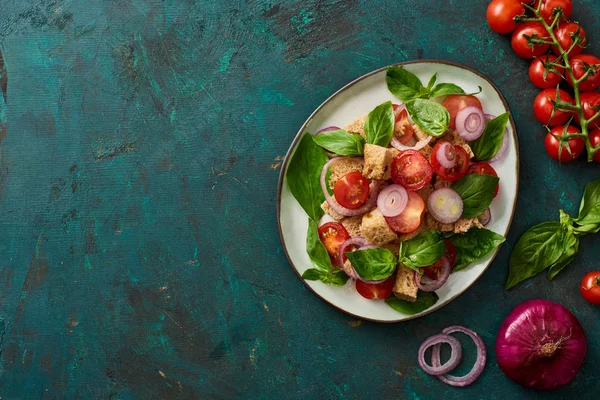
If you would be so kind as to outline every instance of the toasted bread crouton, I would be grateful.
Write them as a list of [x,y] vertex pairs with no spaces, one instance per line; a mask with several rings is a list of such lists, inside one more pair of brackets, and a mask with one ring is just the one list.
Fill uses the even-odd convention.
[[344,127],[344,129],[348,132],[356,133],[361,135],[362,137],[366,139],[366,136],[364,128],[365,123],[367,116],[368,115],[364,115],[356,120],[350,124]]
[[483,225],[479,222],[478,218],[472,218],[468,219],[459,219],[454,225],[454,229],[452,230],[456,233],[460,234],[465,233],[470,229],[473,227],[483,228]]
[[400,240],[396,239],[382,246],[380,246],[389,250],[396,256],[398,256],[399,252]]
[[414,124],[413,127],[414,134],[416,137],[418,142],[419,141],[424,140],[428,138],[431,135],[429,135],[422,130],[417,124]]
[[[340,221],[347,217],[340,214],[339,214],[331,208],[327,201],[324,201],[321,205],[322,210],[328,215],[330,216],[337,221]],[[336,201],[334,197],[333,201]]]
[[434,186],[435,189],[451,187],[452,183],[453,182],[445,180],[438,176],[435,181]]
[[362,236],[366,239],[368,243],[373,244],[377,246],[381,246],[393,240],[397,239],[397,235],[387,224],[384,217],[377,208],[362,216],[361,232]]
[[369,179],[383,179],[385,174],[389,168],[390,160],[388,163],[388,155],[387,148],[367,143],[364,147],[364,167],[362,173],[363,176]]
[[329,170],[331,174],[329,181],[329,185],[332,190],[336,183],[340,178],[349,173],[357,171],[362,173],[363,165],[363,160],[360,158],[344,158],[334,162],[330,165]]
[[433,185],[429,184],[428,184],[422,188],[416,191],[416,193],[420,195],[423,200],[424,200],[425,204],[427,204],[428,199],[431,194],[434,190]]
[[410,302],[415,302],[417,298],[418,288],[416,285],[414,278],[414,271],[403,265],[399,263],[396,273],[393,290],[395,296],[400,299]]
[[385,173],[383,177],[384,180],[388,180],[391,179],[391,164],[393,160],[400,152],[400,151],[394,148],[388,148],[387,151],[387,157],[388,163],[386,166]]
[[418,151],[429,161],[430,163],[431,161],[432,147],[428,145],[427,145]]
[[426,216],[425,221],[426,219],[426,224],[428,225],[430,230],[438,230],[442,232],[450,232],[454,231],[455,227],[454,223],[447,224],[441,223],[436,220],[428,213]]
[[460,137],[456,131],[451,131],[444,136],[448,141],[456,145],[458,145],[462,147],[467,153],[469,157],[469,158],[473,158],[474,154],[470,146]]
[[362,216],[358,216],[354,217],[349,217],[343,218],[340,222],[346,229],[351,237],[358,236],[362,235],[361,234],[361,233]]

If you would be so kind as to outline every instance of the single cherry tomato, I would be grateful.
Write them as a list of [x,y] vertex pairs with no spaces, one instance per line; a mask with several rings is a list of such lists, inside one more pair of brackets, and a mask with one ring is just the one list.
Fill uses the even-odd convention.
[[565,71],[563,68],[555,66],[554,68],[560,73],[560,75],[552,71],[548,71],[544,65],[546,63],[555,61],[558,58],[550,54],[545,56],[542,56],[533,60],[529,68],[529,75],[530,79],[534,85],[541,89],[554,88],[563,80],[563,76],[565,76]]
[[[487,163],[483,162],[479,162],[471,165],[467,173],[468,174],[488,175],[498,177],[498,175],[492,166]],[[496,197],[499,191],[499,183],[496,188],[494,193],[494,197]]]
[[[596,92],[585,92],[580,94],[580,99],[581,103],[584,113],[584,117],[588,120],[596,114],[600,108],[600,93]],[[600,118],[596,118],[589,126],[591,129],[600,128]],[[575,119],[579,124],[580,122],[579,113],[574,113]]]
[[[553,21],[552,15],[555,8],[561,7],[566,19],[568,20],[571,18],[573,9],[572,4],[572,0],[542,0],[543,3],[540,9],[540,12],[545,21],[550,25]],[[533,8],[537,8],[539,4],[539,0],[537,0]]]
[[391,296],[393,290],[394,282],[394,278],[390,277],[383,282],[382,283],[374,284],[367,283],[360,280],[356,280],[356,289],[361,296],[367,299],[386,299]]
[[[589,132],[588,136],[591,144],[593,147],[597,147],[600,143],[600,129],[595,129],[590,132]],[[600,151],[599,151],[595,153],[593,157],[594,161],[600,163]]]
[[389,227],[397,233],[410,233],[416,231],[423,221],[425,207],[425,203],[420,195],[412,191],[408,191],[408,202],[406,207],[402,213],[395,217],[384,217]]
[[437,175],[446,180],[453,181],[458,181],[466,174],[469,166],[469,155],[461,146],[457,145],[454,146],[456,151],[457,157],[456,165],[451,168],[444,168],[439,162],[436,155],[438,149],[442,142],[438,142],[433,149],[431,157],[431,162],[433,169]]
[[554,33],[560,45],[560,49],[558,46],[552,46],[551,49],[556,55],[560,56],[563,50],[566,52],[570,49],[573,43],[573,35],[577,34],[579,29],[579,36],[583,37],[583,41],[573,48],[569,54],[569,56],[574,56],[580,54],[583,50],[587,43],[587,36],[583,28],[576,22],[567,22],[565,23],[561,23],[559,27],[554,30]]
[[398,140],[402,144],[407,144],[412,138],[414,134],[414,130],[409,120],[408,112],[405,108],[401,109],[399,105],[393,103],[393,106],[395,117],[394,135]]
[[433,170],[428,160],[420,153],[414,150],[407,150],[400,153],[392,160],[391,169],[391,177],[394,182],[403,186],[410,191],[418,190],[429,184],[433,176]]
[[318,228],[319,239],[323,244],[329,255],[333,265],[338,265],[338,255],[340,247],[350,236],[347,230],[342,224],[334,222],[328,222]]
[[[559,126],[554,128],[546,135],[545,142],[545,147],[548,154],[552,159],[565,163],[570,162],[579,157],[582,153],[585,146],[584,139],[579,137],[571,139],[568,142],[571,152],[567,147],[567,143],[564,143],[559,158],[559,153],[560,141],[552,135],[563,136],[564,126]],[[582,133],[574,126],[570,124],[567,128],[567,135]]]
[[[422,268],[425,275],[429,278],[433,280],[437,280],[442,266],[443,266],[443,262],[440,258],[440,260],[431,266]],[[443,257],[445,257],[449,262],[452,268],[454,268],[456,260],[457,255],[455,247],[448,239],[444,240],[446,247],[446,251]]]
[[480,100],[476,97],[472,95],[449,95],[446,99],[443,105],[446,108],[450,115],[449,128],[454,131],[455,127],[455,122],[457,113],[466,107],[470,106],[474,106],[483,109]]
[[517,24],[514,20],[514,17],[524,14],[524,8],[520,1],[516,0],[493,0],[488,6],[486,15],[487,21],[493,31],[503,34],[511,33],[516,28]]
[[356,171],[347,174],[340,178],[336,183],[334,187],[334,196],[337,202],[343,207],[351,209],[356,209],[366,202],[369,196],[369,183],[367,179],[362,176],[360,172]]
[[596,305],[600,305],[600,271],[595,271],[589,273],[585,275],[581,282],[580,287],[580,291],[585,300],[592,304]]
[[548,51],[549,45],[547,44],[537,44],[534,46],[530,46],[527,37],[534,37],[538,39],[547,39],[548,35],[547,31],[543,25],[539,22],[526,22],[526,23],[519,25],[513,33],[511,40],[511,45],[515,53],[520,57],[530,59],[543,55]]
[[[552,127],[565,124],[571,116],[573,112],[568,112],[557,110],[554,112],[554,116],[552,116],[553,108],[552,100],[556,100],[557,96],[556,89],[545,89],[537,96],[534,102],[534,112],[537,119],[543,124]],[[560,89],[559,92],[561,101],[564,102],[572,103],[573,101],[572,97],[564,90]]]
[[[570,63],[575,79],[581,79],[585,73],[585,64],[591,65],[600,64],[600,59],[590,54],[581,54],[570,59]],[[590,75],[583,81],[579,83],[579,89],[583,92],[593,91],[599,87],[600,87],[600,66],[594,67],[595,74],[590,73]],[[572,87],[573,83],[570,78],[568,81]]]

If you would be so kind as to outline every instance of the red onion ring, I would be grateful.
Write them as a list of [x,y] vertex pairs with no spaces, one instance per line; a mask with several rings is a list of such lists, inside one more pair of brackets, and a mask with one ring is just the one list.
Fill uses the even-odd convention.
[[441,142],[436,151],[436,158],[441,165],[443,167],[448,169],[453,168],[456,164],[457,158],[457,154],[454,145],[448,142]]
[[394,137],[392,137],[390,144],[395,148],[398,150],[402,151],[409,150],[419,150],[425,147],[425,146],[429,144],[433,137],[429,135],[426,139],[418,141],[414,146],[406,146],[402,144]]
[[315,136],[325,132],[332,131],[340,130],[342,129],[336,126],[330,126],[325,128],[324,128],[316,132]]
[[479,108],[474,106],[470,106],[464,108],[457,113],[456,118],[456,131],[463,140],[468,141],[473,141],[479,138],[482,134],[486,125],[483,111]]
[[[431,280],[424,275],[421,278],[416,270],[414,273],[414,279],[415,283],[420,290],[427,292],[432,292],[438,289],[444,285],[448,279],[452,270],[452,266],[448,259],[444,255],[440,260],[442,263],[442,265],[438,275],[438,279],[434,280]],[[423,283],[424,280],[430,281]]]
[[462,215],[464,207],[464,201],[456,191],[451,188],[440,188],[433,191],[429,196],[427,200],[427,210],[436,221],[445,224],[450,224],[459,220]]
[[[423,342],[418,351],[418,362],[420,367],[428,374],[436,376],[446,374],[456,368],[460,362],[462,357],[462,348],[460,342],[453,337],[446,334],[438,334],[428,338]],[[425,353],[427,349],[433,346],[433,350],[441,346],[442,343],[448,343],[451,348],[451,355],[449,360],[441,366],[440,363],[440,358],[437,359],[438,363],[431,366],[426,363],[425,358]],[[434,361],[433,356],[432,358],[432,365]]]
[[377,206],[384,217],[396,217],[402,213],[408,204],[408,194],[406,190],[402,185],[394,184],[383,189],[379,194],[377,200]]
[[484,211],[484,212],[477,217],[478,221],[484,226],[488,225],[491,220],[491,211],[489,207]]
[[[489,164],[490,163],[498,161],[503,158],[504,154],[505,154],[508,147],[508,141],[509,137],[508,126],[505,130],[501,147],[497,153],[493,158],[489,160]],[[497,117],[496,116],[491,114],[484,114],[484,118],[486,122],[487,123],[493,119]]]
[[376,203],[379,191],[379,183],[377,180],[373,180],[370,185],[370,195],[366,202],[360,207],[356,209],[348,209],[338,204],[335,200],[329,193],[327,189],[326,177],[328,168],[332,163],[345,157],[334,157],[325,164],[322,169],[320,178],[320,182],[323,193],[327,202],[334,211],[339,214],[348,217],[363,215],[374,207]]
[[[399,103],[397,108],[394,109],[394,116],[397,117],[400,113],[406,109],[406,107],[404,103]],[[414,124],[414,122],[411,117],[409,113],[408,115],[408,111],[407,109],[408,120],[410,124]]]
[[[477,348],[477,358],[473,367],[469,373],[462,377],[456,377],[448,374],[436,376],[439,380],[449,385],[457,387],[463,387],[471,384],[480,376],[484,369],[487,358],[487,353],[485,344],[480,336],[475,332],[467,328],[460,326],[452,326],[443,330],[442,333],[446,335],[456,332],[464,333],[472,338]],[[432,350],[432,365],[435,369],[440,367],[440,352],[441,344],[435,344]]]

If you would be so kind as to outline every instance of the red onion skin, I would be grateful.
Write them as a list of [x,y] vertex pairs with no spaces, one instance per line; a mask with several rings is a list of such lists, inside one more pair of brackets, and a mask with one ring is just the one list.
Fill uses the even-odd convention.
[[502,324],[496,340],[496,355],[498,364],[503,372],[511,379],[525,387],[537,390],[551,390],[559,388],[567,384],[573,380],[583,363],[587,349],[587,344],[583,330],[580,324],[572,313],[562,306],[551,301],[538,299],[525,302],[515,308],[509,315]]

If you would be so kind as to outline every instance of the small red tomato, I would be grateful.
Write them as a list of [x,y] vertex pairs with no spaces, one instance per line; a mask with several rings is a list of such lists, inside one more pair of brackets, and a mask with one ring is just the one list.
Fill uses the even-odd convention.
[[518,26],[513,33],[511,40],[511,45],[516,54],[522,58],[531,59],[543,55],[548,51],[549,45],[547,44],[537,44],[533,46],[530,46],[527,37],[530,37],[540,39],[548,39],[548,33],[545,27],[540,22],[528,22]]
[[[588,134],[590,142],[593,147],[596,147],[600,145],[600,129],[594,129]],[[595,160],[593,161],[600,163],[600,151],[597,151],[594,155],[593,159]]]
[[[534,113],[537,119],[543,124],[552,127],[565,124],[571,116],[573,112],[568,112],[557,110],[555,111],[554,116],[552,116],[553,108],[552,100],[557,100],[557,93],[556,89],[545,89],[537,96],[534,102]],[[559,92],[561,102],[573,103],[572,97],[564,90],[560,89]]]
[[[552,15],[555,8],[562,8],[564,15],[568,21],[571,17],[573,8],[572,5],[572,0],[542,0],[543,3],[540,9],[540,12],[545,21],[550,24],[553,20]],[[539,4],[539,0],[537,0],[533,8],[537,8]]]
[[[574,76],[577,80],[583,77],[585,73],[585,64],[592,66],[600,63],[600,59],[590,54],[581,54],[569,60]],[[592,73],[583,81],[579,85],[579,89],[584,92],[593,91],[599,87],[600,87],[600,66],[598,66],[593,69],[594,73]],[[573,82],[569,78],[568,82],[573,86]]]
[[[600,106],[600,93],[596,92],[585,92],[580,94],[580,99],[581,103],[584,113],[584,117],[589,120],[592,117],[598,112],[596,108]],[[591,128],[600,128],[600,118],[596,118],[589,126]],[[575,113],[575,120],[580,123],[579,113]]]
[[600,305],[600,271],[596,271],[588,273],[584,276],[581,282],[580,287],[580,291],[584,299],[590,303],[596,305]]
[[[564,126],[559,126],[554,128],[546,135],[545,142],[545,147],[548,155],[553,159],[564,163],[573,161],[581,155],[585,146],[584,139],[579,137],[571,139],[566,143],[562,144],[562,150],[559,157],[560,141],[552,135],[563,136],[564,130]],[[568,135],[581,133],[575,126],[569,125],[566,130],[566,134]]]
[[359,294],[363,297],[367,299],[386,299],[391,296],[393,290],[394,282],[394,278],[390,277],[383,282],[382,283],[374,284],[367,283],[360,280],[356,280],[356,289]]
[[486,14],[487,21],[493,31],[503,34],[506,34],[514,31],[517,25],[513,18],[515,17],[524,14],[524,8],[520,1],[516,0],[493,0],[488,6]]
[[458,181],[466,174],[469,166],[469,155],[460,145],[453,145],[456,151],[457,157],[456,165],[451,168],[446,168],[441,165],[437,157],[437,151],[442,142],[440,140],[434,147],[431,156],[431,162],[434,172],[443,179],[451,181]]
[[337,202],[345,208],[356,209],[366,202],[369,196],[369,183],[367,179],[363,177],[361,173],[357,171],[346,174],[336,182],[334,189],[334,196]]
[[391,177],[394,183],[402,185],[408,190],[413,191],[418,190],[429,184],[433,176],[433,170],[431,165],[427,159],[420,153],[414,150],[407,150],[400,153],[392,160],[391,167]]
[[384,217],[389,227],[397,233],[410,233],[415,231],[422,224],[425,210],[425,203],[421,196],[417,192],[408,191],[408,202],[406,207],[402,213],[395,217]]
[[548,71],[544,65],[544,63],[553,62],[558,58],[550,54],[533,60],[529,68],[529,75],[530,79],[535,86],[542,89],[551,88],[555,88],[563,79],[565,72],[563,68],[555,66],[554,68],[560,73],[560,75],[555,72]]
[[410,123],[408,113],[405,108],[400,109],[400,106],[396,104],[393,104],[393,108],[395,116],[394,136],[397,138],[400,143],[405,145],[410,141],[414,134],[414,129]]
[[587,43],[587,36],[583,28],[581,28],[579,24],[575,22],[568,22],[562,24],[553,31],[560,45],[560,49],[558,46],[552,46],[552,51],[557,55],[561,55],[562,51],[568,51],[571,47],[573,43],[573,36],[579,31],[578,35],[583,37],[583,41],[573,48],[569,54],[569,56],[574,56],[581,53]]
[[429,278],[433,280],[437,280],[441,269],[443,265],[443,261],[442,258],[446,258],[449,262],[452,268],[454,268],[457,256],[456,248],[450,240],[445,239],[446,251],[443,257],[431,266],[422,268],[425,275]]
[[456,114],[464,108],[469,106],[473,106],[483,110],[480,100],[476,97],[472,95],[449,95],[446,99],[443,105],[446,108],[450,115],[449,128],[454,131],[455,126]]
[[349,233],[342,224],[334,222],[329,222],[319,227],[318,232],[320,241],[322,242],[328,253],[333,264],[336,265],[338,264],[337,260],[340,247],[349,237]]

